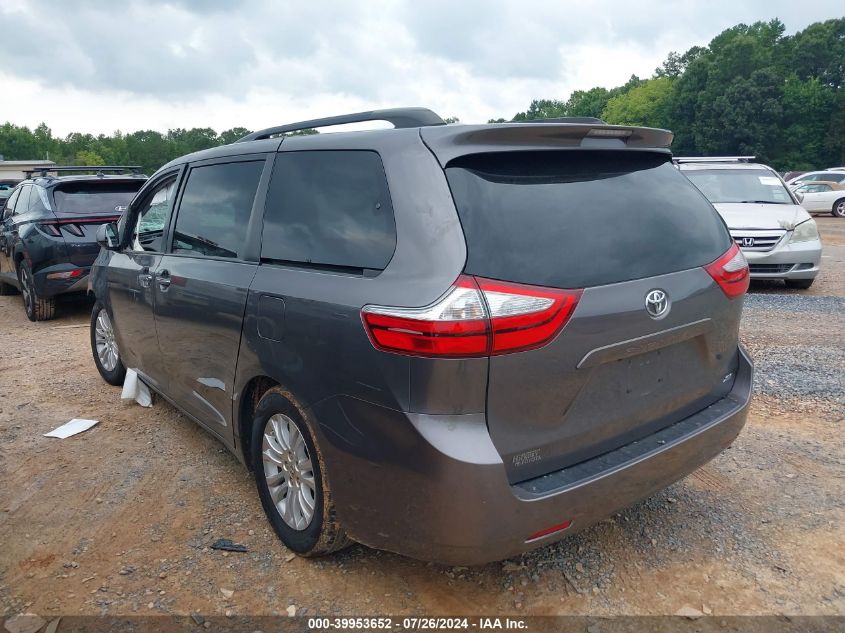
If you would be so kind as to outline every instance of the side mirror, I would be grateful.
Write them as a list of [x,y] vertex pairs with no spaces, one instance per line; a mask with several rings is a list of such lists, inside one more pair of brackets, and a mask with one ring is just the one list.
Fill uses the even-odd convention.
[[800,204],[804,199],[804,193],[800,192],[794,192],[795,197],[796,197]]
[[5,207],[3,211],[2,219],[5,220],[9,218],[13,213],[13,208],[9,207]]
[[103,248],[110,250],[117,250],[119,244],[118,235],[118,229],[116,223],[112,222],[113,223],[103,224],[97,229],[96,238],[97,243]]

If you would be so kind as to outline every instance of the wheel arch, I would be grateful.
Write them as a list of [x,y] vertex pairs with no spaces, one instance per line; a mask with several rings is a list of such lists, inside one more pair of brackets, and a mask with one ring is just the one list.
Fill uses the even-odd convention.
[[250,453],[251,431],[251,426],[255,410],[262,396],[272,387],[281,386],[278,381],[266,375],[256,375],[246,383],[241,393],[240,403],[238,408],[237,425],[237,450],[249,470],[253,470]]

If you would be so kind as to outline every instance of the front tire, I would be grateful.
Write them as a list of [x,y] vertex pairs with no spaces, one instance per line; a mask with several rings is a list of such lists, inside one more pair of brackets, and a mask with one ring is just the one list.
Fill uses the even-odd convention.
[[97,301],[92,310],[90,326],[90,337],[92,352],[95,364],[102,378],[109,384],[116,386],[122,385],[125,379],[126,369],[121,360],[110,315],[101,302]]
[[34,278],[29,263],[24,259],[20,261],[18,268],[18,277],[21,294],[24,302],[25,311],[28,319],[34,322],[48,320],[52,319],[55,315],[55,297],[42,298],[38,294],[35,288]]
[[835,217],[845,218],[845,198],[837,200],[832,207],[831,214]]
[[351,543],[337,520],[322,455],[302,414],[282,388],[274,386],[264,394],[258,403],[253,420],[250,455],[259,496],[265,513],[275,532],[285,546],[301,556],[312,557],[327,555],[346,547]]
[[805,290],[810,288],[814,284],[814,279],[802,279],[800,280],[785,280],[786,287],[792,289],[798,289]]

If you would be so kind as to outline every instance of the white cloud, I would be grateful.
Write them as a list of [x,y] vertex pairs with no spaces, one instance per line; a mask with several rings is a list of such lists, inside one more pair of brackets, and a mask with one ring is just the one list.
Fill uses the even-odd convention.
[[476,122],[525,110],[532,98],[566,98],[573,90],[622,84],[633,74],[647,77],[669,52],[707,43],[718,32],[737,23],[780,17],[791,31],[842,14],[842,0],[821,0],[798,8],[789,0],[728,1],[644,0],[629,4],[608,0],[524,3],[499,0],[350,2],[303,3],[268,0],[217,1],[155,0],[105,4],[91,0],[64,2],[41,0],[38,12],[22,0],[4,0],[0,12],[5,35],[0,41],[0,118],[32,126],[44,121],[62,136],[71,131],[102,133],[178,127],[264,127],[282,122],[379,107],[426,105],[442,114]]

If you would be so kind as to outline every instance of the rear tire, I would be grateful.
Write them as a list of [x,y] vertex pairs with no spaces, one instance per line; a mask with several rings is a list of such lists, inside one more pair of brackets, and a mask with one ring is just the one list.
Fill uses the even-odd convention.
[[805,290],[810,288],[814,284],[814,279],[804,279],[802,280],[785,280],[786,287],[792,289],[798,289]]
[[831,210],[831,214],[835,217],[845,218],[845,197],[836,201],[833,205]]
[[300,410],[293,404],[291,396],[280,387],[272,387],[261,397],[254,414],[250,447],[250,456],[260,500],[271,526],[285,546],[301,556],[316,557],[331,554],[351,544],[337,519],[322,454],[314,442],[313,435]]
[[18,277],[21,294],[23,298],[26,315],[31,322],[42,321],[53,319],[55,315],[55,297],[44,298],[39,296],[35,288],[34,279],[31,269],[27,261],[24,259],[20,261],[18,268]]
[[119,349],[114,338],[114,331],[111,319],[105,307],[97,300],[92,310],[90,325],[90,339],[93,358],[98,371],[103,379],[110,385],[119,386],[123,384],[126,373],[126,369],[119,355]]

